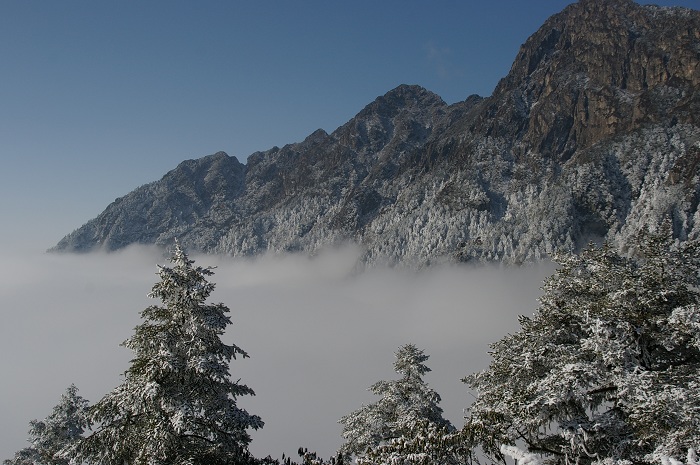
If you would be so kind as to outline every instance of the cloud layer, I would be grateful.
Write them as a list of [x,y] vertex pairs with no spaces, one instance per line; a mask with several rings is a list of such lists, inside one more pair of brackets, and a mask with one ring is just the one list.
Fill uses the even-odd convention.
[[[292,454],[302,445],[329,457],[341,443],[339,418],[375,398],[366,389],[377,380],[395,378],[392,367],[396,348],[412,342],[431,356],[426,364],[434,370],[425,379],[442,395],[445,414],[455,425],[461,425],[462,411],[470,402],[470,394],[459,378],[488,366],[488,344],[517,329],[517,315],[533,313],[542,280],[554,270],[551,264],[520,269],[450,267],[414,272],[382,269],[353,274],[356,251],[348,249],[329,252],[313,260],[301,256],[265,257],[250,262],[209,256],[193,257],[198,265],[217,267],[212,279],[217,285],[211,302],[223,302],[230,308],[233,323],[225,338],[246,350],[251,357],[232,361],[231,375],[255,390],[257,396],[238,399],[241,406],[264,419],[266,427],[253,433],[252,451],[258,456]],[[139,312],[155,302],[145,296],[156,281],[156,265],[166,261],[155,249],[136,247],[114,254],[15,256],[5,254],[5,267],[0,284],[1,314],[0,341],[3,394],[0,398],[3,434],[0,438],[0,459],[8,458],[25,444],[28,420],[47,416],[67,386],[75,382],[83,396],[94,402],[118,384],[132,354],[119,345],[140,321]]]

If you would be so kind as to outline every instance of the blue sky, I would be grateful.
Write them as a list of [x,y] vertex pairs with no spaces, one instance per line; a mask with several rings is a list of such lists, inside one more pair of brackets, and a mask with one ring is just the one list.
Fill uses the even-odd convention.
[[[254,151],[299,141],[319,127],[331,132],[376,98],[402,83],[422,85],[452,104],[474,93],[489,95],[500,78],[506,75],[520,45],[549,17],[571,2],[558,0],[450,1],[215,1],[7,1],[0,3],[0,190],[1,242],[16,249],[44,250],[103,210],[111,201],[140,185],[157,179],[182,161],[222,150],[243,160]],[[663,5],[698,6],[698,0],[656,1]]]

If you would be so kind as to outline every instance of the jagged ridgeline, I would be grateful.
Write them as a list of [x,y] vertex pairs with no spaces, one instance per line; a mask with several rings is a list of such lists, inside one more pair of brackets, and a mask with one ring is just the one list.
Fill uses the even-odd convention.
[[195,160],[185,161],[158,181],[145,185],[114,201],[104,212],[60,241],[52,250],[87,251],[99,248],[114,250],[133,243],[171,245],[175,237],[190,250],[238,255],[291,251],[312,254],[327,246],[348,241],[362,244],[366,264],[387,262],[418,266],[439,261],[498,261],[520,263],[538,259],[558,249],[578,249],[592,239],[606,239],[621,247],[641,228],[671,219],[675,235],[681,239],[700,236],[699,199],[700,145],[700,11],[639,5],[627,0],[581,0],[551,18],[521,47],[510,71],[488,98],[473,96],[451,106],[422,87],[402,85],[366,106],[359,114],[330,134],[319,129],[301,142],[252,154],[245,165],[222,152]]

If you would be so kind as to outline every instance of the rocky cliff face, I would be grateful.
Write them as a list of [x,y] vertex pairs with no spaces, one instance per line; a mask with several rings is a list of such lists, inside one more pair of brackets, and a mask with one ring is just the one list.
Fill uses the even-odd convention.
[[135,242],[168,245],[177,237],[186,247],[209,252],[242,255],[288,251],[311,253],[349,239],[364,246],[366,263],[388,262],[419,266],[438,261],[501,261],[519,263],[540,258],[560,248],[577,249],[591,239],[607,239],[622,247],[639,229],[671,218],[676,236],[683,239],[700,235],[698,177],[700,167],[700,11],[642,6],[626,0],[582,0],[551,18],[523,45],[511,69],[489,98],[473,96],[455,105],[447,105],[435,94],[416,86],[400,86],[366,106],[357,116],[331,134],[318,130],[302,142],[250,155],[246,166],[222,153],[184,162],[159,181],[141,187],[110,205],[103,213],[60,241],[55,250],[115,249]]
[[[583,0],[550,19],[521,49],[508,76],[500,82],[494,94],[509,98],[521,111],[523,132],[519,134],[520,150],[557,155],[565,160],[574,153],[617,134],[631,131],[646,123],[653,123],[675,118],[677,122],[696,124],[698,116],[688,105],[698,101],[696,92],[700,83],[697,46],[699,38],[697,11],[639,6],[627,0]],[[503,109],[503,99],[496,99],[494,105]]]

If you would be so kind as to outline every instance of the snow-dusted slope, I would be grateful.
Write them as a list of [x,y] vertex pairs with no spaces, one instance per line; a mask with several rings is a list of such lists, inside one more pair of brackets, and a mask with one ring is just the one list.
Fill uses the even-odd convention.
[[246,166],[223,153],[184,162],[157,182],[141,187],[112,203],[103,213],[60,241],[54,250],[115,249],[134,242],[170,245],[176,236],[188,249],[247,256],[270,251],[298,251],[311,254],[324,247],[349,240],[363,245],[366,263],[387,262],[418,266],[439,261],[497,260],[513,263],[539,259],[559,248],[576,249],[592,239],[606,238],[623,247],[628,236],[671,217],[677,235],[682,239],[700,234],[698,179],[700,156],[700,11],[642,6],[626,0],[582,0],[551,18],[522,46],[510,72],[487,99],[474,96],[456,105],[446,105],[437,95],[417,86],[400,86],[366,106],[358,115],[329,135],[320,129],[302,142],[250,155]]

